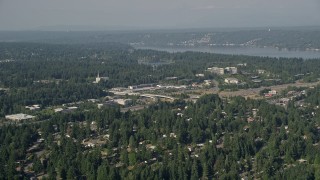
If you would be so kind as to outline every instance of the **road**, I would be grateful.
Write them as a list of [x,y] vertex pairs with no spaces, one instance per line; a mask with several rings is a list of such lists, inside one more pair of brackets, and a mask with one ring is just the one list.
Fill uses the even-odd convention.
[[259,96],[260,91],[267,88],[270,89],[275,90],[278,92],[284,90],[290,86],[299,87],[309,87],[316,86],[320,84],[320,81],[311,83],[303,83],[296,81],[298,82],[288,84],[278,85],[271,86],[267,87],[254,88],[250,89],[244,89],[236,91],[219,91],[216,87],[215,89],[203,90],[195,91],[201,94],[219,94],[220,97],[227,97],[240,96],[254,98],[259,98],[260,94]]
[[277,85],[268,87],[264,87],[249,89],[242,90],[230,92],[226,91],[222,91],[217,94],[222,97],[240,96],[247,97],[252,97],[259,96],[260,91],[267,88],[274,90],[275,90],[278,92],[279,92],[286,89],[290,86],[299,87],[309,87],[316,86],[320,84],[320,81],[312,83],[304,83],[298,82],[289,84]]
[[122,112],[126,112],[130,110],[131,111],[136,111],[141,110],[148,107],[147,105],[143,106],[144,105],[136,105],[138,106],[133,106],[125,108],[121,108],[120,112],[121,111]]

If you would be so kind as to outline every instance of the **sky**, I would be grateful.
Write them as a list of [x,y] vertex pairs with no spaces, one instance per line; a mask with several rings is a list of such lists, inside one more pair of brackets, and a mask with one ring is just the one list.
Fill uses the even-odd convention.
[[283,27],[290,26],[320,26],[320,0],[0,0],[0,30],[34,30],[44,28],[62,27],[65,26],[74,28],[87,27],[92,30],[99,29],[117,28],[128,29],[169,29],[192,28],[212,28],[235,27],[258,27],[279,26]]

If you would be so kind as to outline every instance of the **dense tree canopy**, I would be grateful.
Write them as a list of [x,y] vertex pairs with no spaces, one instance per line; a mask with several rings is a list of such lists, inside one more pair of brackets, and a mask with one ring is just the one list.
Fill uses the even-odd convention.
[[[146,83],[166,83],[166,77],[177,76],[176,84],[184,84],[180,80],[191,79],[192,83],[199,81],[193,76],[211,66],[234,66],[240,63],[248,63],[241,70],[253,74],[260,68],[270,72],[270,78],[280,79],[280,83],[293,82],[299,78],[293,75],[304,74],[311,82],[319,76],[319,60],[285,59],[262,57],[234,56],[192,52],[178,53],[170,53],[147,50],[134,50],[130,47],[118,44],[87,45],[20,43],[0,43],[0,60],[10,60],[0,62],[0,110],[0,118],[7,114],[21,112],[26,105],[39,104],[45,108],[44,113],[39,115],[39,121],[19,124],[0,124],[0,179],[20,179],[43,175],[48,179],[218,179],[238,179],[247,177],[251,179],[318,179],[320,174],[319,127],[319,86],[307,89],[304,98],[306,106],[298,106],[291,102],[286,108],[268,103],[264,100],[246,99],[242,97],[222,98],[215,94],[203,95],[195,103],[178,99],[172,102],[158,102],[139,111],[121,112],[120,108],[116,106],[98,108],[94,105],[87,102],[82,104],[78,110],[66,113],[46,112],[46,107],[104,97],[109,94],[104,89],[115,87]],[[170,60],[170,64],[155,67],[139,63],[140,58],[147,58]],[[98,84],[92,84],[98,72],[101,76],[108,76],[111,80]],[[205,78],[215,79],[221,82],[223,78],[213,74],[205,73]]]

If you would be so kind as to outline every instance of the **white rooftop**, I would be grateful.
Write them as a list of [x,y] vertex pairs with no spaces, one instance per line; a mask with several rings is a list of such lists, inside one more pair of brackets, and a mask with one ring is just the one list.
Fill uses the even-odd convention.
[[11,120],[18,120],[18,121],[22,120],[26,120],[35,118],[35,116],[25,114],[19,113],[21,114],[6,115],[5,118]]

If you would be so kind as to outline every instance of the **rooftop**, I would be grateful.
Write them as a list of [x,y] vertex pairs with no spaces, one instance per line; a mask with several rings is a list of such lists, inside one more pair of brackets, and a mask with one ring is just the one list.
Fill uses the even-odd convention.
[[36,117],[34,116],[25,114],[19,113],[21,114],[6,115],[5,117],[6,119],[18,121],[32,119]]

